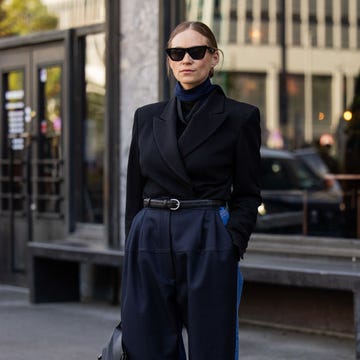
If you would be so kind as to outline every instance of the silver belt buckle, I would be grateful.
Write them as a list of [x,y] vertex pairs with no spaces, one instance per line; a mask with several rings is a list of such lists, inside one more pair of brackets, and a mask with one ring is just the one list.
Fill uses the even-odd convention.
[[174,211],[179,209],[180,207],[180,201],[177,199],[173,198],[169,200],[171,202],[175,202],[175,204],[173,207],[172,204],[169,208],[169,209]]

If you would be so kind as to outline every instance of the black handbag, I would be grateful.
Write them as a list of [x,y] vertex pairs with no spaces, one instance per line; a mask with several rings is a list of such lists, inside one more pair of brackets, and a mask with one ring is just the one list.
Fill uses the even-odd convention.
[[109,340],[105,346],[102,351],[102,354],[98,356],[98,360],[127,360],[128,358],[124,350],[123,351],[122,340],[122,332],[121,321],[115,328]]

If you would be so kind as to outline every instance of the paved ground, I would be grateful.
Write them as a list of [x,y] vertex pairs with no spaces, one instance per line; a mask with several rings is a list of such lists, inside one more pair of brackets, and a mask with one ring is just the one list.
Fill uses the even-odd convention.
[[[28,293],[26,289],[0,285],[0,360],[89,360],[94,359],[109,335],[119,316],[119,308],[102,304],[82,304],[75,303],[30,305],[28,299]],[[240,332],[240,350],[241,360],[354,360],[354,341],[350,339],[341,339],[333,337],[311,335],[288,331],[282,331],[250,325],[242,324]]]

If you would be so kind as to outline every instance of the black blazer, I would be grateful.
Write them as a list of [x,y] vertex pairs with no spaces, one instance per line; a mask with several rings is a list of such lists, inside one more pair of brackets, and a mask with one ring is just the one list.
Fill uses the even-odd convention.
[[143,206],[143,198],[212,199],[227,200],[230,212],[230,219],[227,226],[234,242],[239,248],[240,256],[245,252],[250,235],[255,225],[258,207],[261,202],[259,181],[260,171],[260,120],[259,111],[256,107],[227,98],[220,87],[216,87],[194,115],[178,140],[176,133],[177,113],[176,98],[142,107],[135,112],[132,141],[130,147],[127,178],[127,190],[125,226],[127,236],[133,218]]

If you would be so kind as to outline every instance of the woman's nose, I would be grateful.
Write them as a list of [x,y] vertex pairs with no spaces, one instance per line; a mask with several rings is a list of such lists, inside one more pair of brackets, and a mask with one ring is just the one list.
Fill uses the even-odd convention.
[[190,55],[186,52],[182,61],[184,63],[188,63],[193,61],[193,60]]

